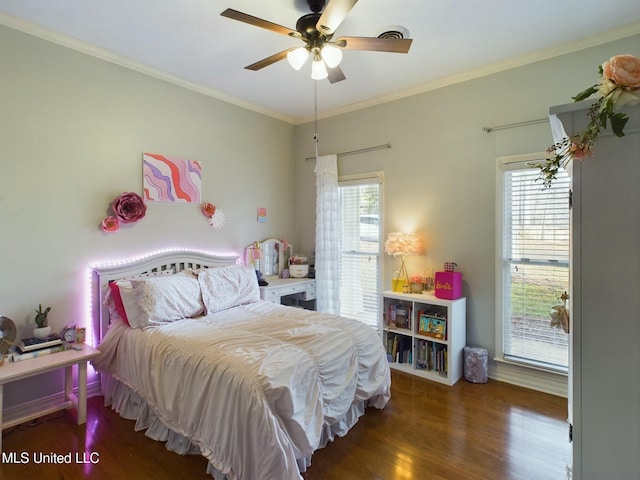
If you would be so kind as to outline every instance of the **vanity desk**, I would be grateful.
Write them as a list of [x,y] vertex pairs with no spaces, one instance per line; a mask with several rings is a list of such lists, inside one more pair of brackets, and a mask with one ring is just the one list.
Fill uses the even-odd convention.
[[268,285],[260,287],[260,298],[273,303],[280,303],[315,310],[315,288],[316,282],[314,278],[300,277],[280,278],[280,272],[287,266],[293,250],[291,245],[283,241],[272,238],[259,242],[255,242],[245,248],[245,265],[252,265],[255,269],[260,271]]
[[304,306],[308,308],[308,304],[301,304],[298,302],[310,302],[315,300],[315,279],[309,278],[280,278],[276,276],[269,276],[264,278],[270,285],[260,287],[260,298],[275,303],[280,303],[291,304],[290,302],[297,306]]

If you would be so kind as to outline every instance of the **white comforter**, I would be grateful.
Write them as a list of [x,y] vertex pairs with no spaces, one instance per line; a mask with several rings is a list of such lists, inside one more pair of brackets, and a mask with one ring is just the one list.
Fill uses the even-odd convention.
[[344,434],[344,428],[331,428],[342,422],[349,427],[353,424],[354,408],[366,404],[382,409],[390,398],[390,374],[384,349],[375,331],[359,322],[338,317],[260,301],[197,319],[188,319],[142,330],[128,328],[120,322],[113,323],[100,346],[101,354],[93,365],[136,390],[152,407],[169,428],[190,438],[215,467],[232,478],[243,480],[278,480],[301,479],[296,460],[309,461],[313,452],[336,431]]

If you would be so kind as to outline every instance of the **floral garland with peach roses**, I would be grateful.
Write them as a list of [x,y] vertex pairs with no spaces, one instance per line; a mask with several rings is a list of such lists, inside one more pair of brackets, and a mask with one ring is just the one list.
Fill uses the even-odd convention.
[[632,55],[626,54],[612,57],[599,67],[601,77],[598,83],[588,88],[572,98],[576,102],[584,100],[595,94],[599,95],[598,100],[589,109],[590,122],[582,132],[564,139],[548,148],[546,153],[554,155],[541,164],[537,165],[541,170],[539,178],[543,179],[544,188],[549,188],[555,179],[560,169],[564,169],[572,159],[581,160],[591,155],[593,147],[596,142],[601,131],[610,124],[612,132],[618,137],[624,136],[624,128],[628,120],[628,116],[620,112],[614,112],[615,108],[626,104],[633,105],[640,102],[640,59]]

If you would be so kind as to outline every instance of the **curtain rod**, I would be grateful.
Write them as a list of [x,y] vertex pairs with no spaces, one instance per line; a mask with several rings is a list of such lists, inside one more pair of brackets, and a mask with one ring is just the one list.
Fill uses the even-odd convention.
[[[389,149],[393,146],[389,143],[385,144],[363,148],[345,152],[339,153],[337,155],[338,157],[345,156],[362,153],[378,150],[385,149]],[[311,160],[315,160],[315,157],[306,157],[305,160],[307,161]]]
[[542,118],[544,119],[539,119],[509,124],[491,127],[483,127],[482,130],[487,133],[491,133],[492,131],[513,128],[522,126],[526,126],[541,123],[548,122],[548,118]]

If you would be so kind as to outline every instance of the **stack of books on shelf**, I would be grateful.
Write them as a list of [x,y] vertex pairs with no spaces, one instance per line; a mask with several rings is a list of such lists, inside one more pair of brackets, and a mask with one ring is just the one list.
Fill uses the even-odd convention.
[[393,328],[408,329],[410,328],[411,311],[411,307],[412,306],[400,303],[398,304],[393,304],[389,305],[388,310],[387,316],[388,320],[388,326]]
[[403,335],[390,334],[387,338],[387,357],[389,362],[402,363],[406,363],[411,364],[412,362],[411,338]]
[[419,340],[417,346],[417,357],[416,368],[420,370],[425,370],[434,371],[441,375],[446,377],[448,373],[447,368],[448,353],[447,346],[426,340]]
[[69,348],[67,344],[62,341],[61,336],[55,333],[43,338],[38,338],[34,337],[22,339],[17,346],[15,351],[12,356],[12,360],[15,362],[37,357],[65,350]]

